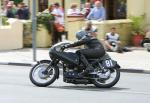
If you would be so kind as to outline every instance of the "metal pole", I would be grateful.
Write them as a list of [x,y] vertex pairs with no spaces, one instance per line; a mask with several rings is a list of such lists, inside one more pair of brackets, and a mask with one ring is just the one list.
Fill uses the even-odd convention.
[[33,60],[35,63],[36,59],[36,29],[37,25],[36,27],[37,23],[36,12],[36,1],[38,0],[33,0],[32,5],[33,6],[32,11],[33,15],[32,13],[32,41],[33,55]]
[[2,9],[1,6],[2,2],[1,4],[2,0],[0,0],[0,26],[2,26],[2,20],[1,9]]

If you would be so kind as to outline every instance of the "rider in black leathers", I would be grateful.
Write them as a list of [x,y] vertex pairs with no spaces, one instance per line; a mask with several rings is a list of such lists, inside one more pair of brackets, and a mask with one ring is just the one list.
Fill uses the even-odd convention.
[[102,57],[104,54],[105,56],[105,50],[102,44],[97,38],[93,36],[89,33],[85,35],[81,38],[81,39],[76,42],[73,43],[66,46],[64,47],[67,48],[74,47],[82,45],[85,45],[85,49],[81,49],[76,52],[80,57],[81,60],[86,67],[86,70],[83,72],[81,73],[84,75],[94,70],[93,66],[91,65],[90,64],[87,59],[89,58],[91,59]]

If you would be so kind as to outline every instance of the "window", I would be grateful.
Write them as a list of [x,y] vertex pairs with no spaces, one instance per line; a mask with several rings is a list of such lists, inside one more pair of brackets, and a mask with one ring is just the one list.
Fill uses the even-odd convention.
[[39,12],[41,12],[48,8],[48,0],[38,0],[39,2]]
[[126,17],[126,10],[127,12],[126,7],[126,0],[117,0],[117,6],[115,11],[116,13],[116,19],[125,19]]
[[126,11],[127,13],[126,6],[127,8],[126,4],[126,0],[103,0],[104,2],[104,6],[106,9],[107,19],[111,20],[116,19],[125,19],[126,17]]

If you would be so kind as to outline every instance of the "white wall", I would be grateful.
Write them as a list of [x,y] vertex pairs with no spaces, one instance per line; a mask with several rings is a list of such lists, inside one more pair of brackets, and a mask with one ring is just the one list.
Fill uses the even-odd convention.
[[144,10],[145,14],[145,20],[146,24],[150,24],[150,0],[145,0],[145,4],[144,8],[145,6],[145,12]]
[[16,49],[23,48],[23,23],[18,20],[15,20],[11,21],[11,22],[9,26],[1,26],[0,29],[0,50],[7,50]]
[[145,4],[145,0],[127,0],[127,15],[130,16],[140,16],[145,14],[145,7],[144,9]]
[[128,17],[131,16],[144,16],[144,26],[143,24],[144,28],[143,26],[144,30],[148,30],[146,29],[150,27],[150,7],[149,3],[150,5],[150,0],[127,0],[127,13]]

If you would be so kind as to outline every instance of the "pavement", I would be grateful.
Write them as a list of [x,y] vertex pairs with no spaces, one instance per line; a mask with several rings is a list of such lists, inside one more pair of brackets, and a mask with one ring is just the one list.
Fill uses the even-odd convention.
[[[146,73],[150,74],[150,52],[147,52],[145,48],[135,47],[130,47],[129,49],[133,50],[130,52],[119,53],[113,52],[108,52],[108,53],[112,58],[113,59],[117,61],[121,67],[121,71],[124,72],[141,73]],[[8,65],[25,66],[33,66],[36,62],[33,61],[33,52],[32,48],[25,48],[21,49],[13,50],[4,51],[0,51],[0,65]],[[37,61],[42,60],[49,60],[49,48],[37,48],[36,51],[37,57]]]

